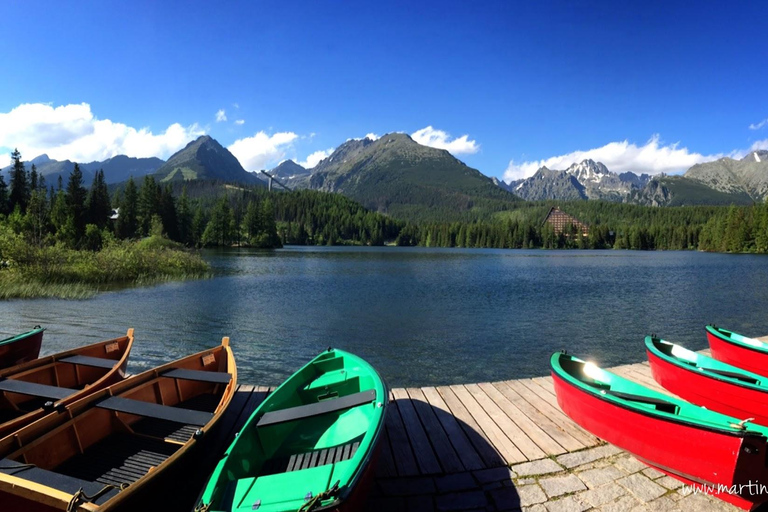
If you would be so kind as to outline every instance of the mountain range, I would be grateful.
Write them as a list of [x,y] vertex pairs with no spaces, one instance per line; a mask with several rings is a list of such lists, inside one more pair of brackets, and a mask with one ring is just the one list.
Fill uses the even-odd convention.
[[725,157],[715,161],[694,165],[683,176],[670,176],[662,174],[652,177],[646,174],[639,175],[629,172],[618,174],[609,170],[601,163],[589,159],[572,165],[564,170],[551,170],[543,166],[531,177],[506,184],[499,181],[499,186],[527,200],[603,200],[655,206],[675,206],[708,204],[713,205],[746,204],[764,201],[768,195],[768,151],[761,150],[752,152],[739,160]]
[[[656,206],[749,204],[764,201],[768,196],[768,150],[753,151],[741,159],[725,158],[692,166],[683,176],[655,175],[611,172],[603,163],[587,159],[560,171],[542,167],[531,177],[507,183],[484,175],[443,150],[421,145],[404,133],[391,133],[376,139],[349,139],[313,168],[307,169],[291,160],[285,160],[269,173],[291,188],[310,189],[343,194],[370,209],[403,219],[445,221],[486,218],[500,211],[511,209],[519,200],[599,200]],[[163,162],[160,158],[133,158],[121,155],[106,160],[81,164],[85,184],[89,185],[98,169],[103,169],[107,183],[113,184],[152,173],[158,181],[175,183],[187,180],[213,180],[260,186],[265,184],[258,173],[247,172],[233,154],[209,136],[201,136]],[[41,155],[26,163],[28,170],[33,163],[49,185],[54,185],[60,176],[65,183],[74,166],[70,160],[59,161]],[[10,166],[0,170],[7,178]]]
[[[89,186],[95,175],[100,169],[104,171],[105,181],[109,184],[125,181],[131,176],[138,177],[153,173],[163,165],[164,161],[156,157],[144,158],[136,158],[119,155],[105,160],[80,164],[84,183]],[[26,170],[30,170],[33,163],[38,173],[44,175],[47,186],[56,185],[60,176],[65,185],[74,167],[74,162],[68,160],[60,161],[54,160],[43,154],[25,163]],[[8,178],[11,167],[9,166],[0,170],[6,178],[8,184]]]
[[290,187],[340,193],[357,201],[367,208],[407,220],[446,220],[468,214],[481,216],[509,208],[512,203],[519,201],[518,197],[498,187],[493,180],[455,158],[448,151],[421,145],[404,133],[391,133],[374,140],[368,138],[348,140],[309,171],[294,163],[280,165],[272,173],[282,174],[286,169],[291,176],[283,181]]
[[191,142],[184,148],[171,156],[154,174],[157,180],[161,182],[193,180],[215,180],[263,186],[263,182],[254,174],[246,171],[234,155],[215,140],[206,134]]

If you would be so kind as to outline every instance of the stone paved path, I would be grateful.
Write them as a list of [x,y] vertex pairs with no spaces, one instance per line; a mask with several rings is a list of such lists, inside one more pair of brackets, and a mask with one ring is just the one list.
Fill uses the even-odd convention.
[[714,497],[693,493],[680,482],[649,467],[614,446],[606,444],[598,447],[500,468],[453,474],[448,476],[378,479],[367,506],[374,511],[482,511],[573,512],[592,511],[617,512],[663,511],[678,512],[715,511],[734,511],[741,510]]

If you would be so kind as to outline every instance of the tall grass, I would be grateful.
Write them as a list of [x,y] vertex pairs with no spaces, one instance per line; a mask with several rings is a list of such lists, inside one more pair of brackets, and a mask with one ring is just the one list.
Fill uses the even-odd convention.
[[210,271],[209,266],[199,255],[185,250],[177,244],[158,237],[151,237],[138,242],[126,241],[112,241],[98,252],[73,250],[60,245],[45,247],[38,247],[28,244],[21,238],[0,240],[0,254],[3,260],[8,262],[8,267],[0,270],[0,298],[60,297],[65,298],[85,298],[99,291],[121,285],[145,285],[164,281],[208,277]]

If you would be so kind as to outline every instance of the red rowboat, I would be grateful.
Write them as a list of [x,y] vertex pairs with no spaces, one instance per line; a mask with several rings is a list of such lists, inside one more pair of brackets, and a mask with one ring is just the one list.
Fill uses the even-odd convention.
[[768,376],[768,343],[711,325],[706,325],[707,338],[710,346],[712,357],[718,360],[764,376]]
[[37,325],[35,328],[25,333],[10,337],[0,341],[0,369],[11,367],[37,358],[39,354],[41,347],[43,335],[45,329]]
[[768,378],[730,365],[655,337],[648,336],[645,340],[647,353],[653,377],[663,387],[682,398],[696,404],[718,412],[739,418],[753,418],[754,422],[768,426]]
[[566,354],[556,353],[551,357],[552,375],[558,403],[563,411],[578,424],[595,435],[631,453],[648,464],[684,481],[713,487],[714,495],[748,510],[768,500],[768,493],[751,493],[748,484],[768,485],[768,471],[765,461],[768,444],[768,428],[753,424],[740,424],[739,419],[720,414],[665,395],[630,381]]

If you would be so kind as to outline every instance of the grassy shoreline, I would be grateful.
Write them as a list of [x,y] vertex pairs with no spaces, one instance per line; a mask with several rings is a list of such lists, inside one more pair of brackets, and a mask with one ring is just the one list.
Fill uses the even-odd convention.
[[146,286],[162,282],[210,277],[210,267],[199,255],[163,238],[151,237],[140,241],[116,241],[106,245],[101,251],[73,250],[59,245],[51,247],[35,247],[20,241],[3,247],[2,253],[8,267],[0,270],[0,300],[32,298],[53,298],[82,299],[90,297],[100,292],[126,286]]

